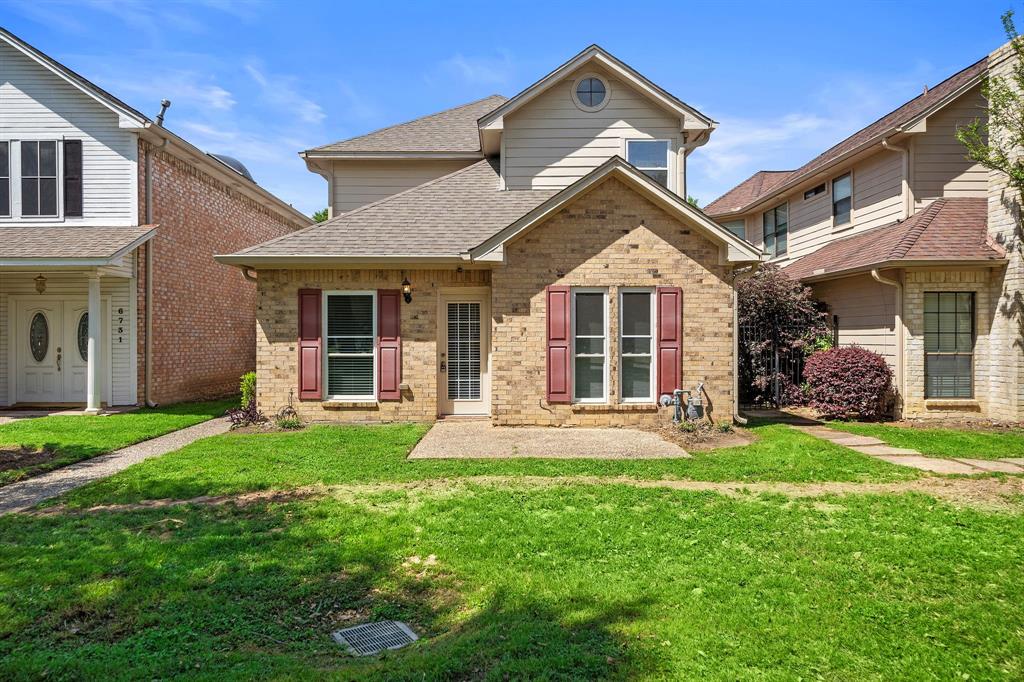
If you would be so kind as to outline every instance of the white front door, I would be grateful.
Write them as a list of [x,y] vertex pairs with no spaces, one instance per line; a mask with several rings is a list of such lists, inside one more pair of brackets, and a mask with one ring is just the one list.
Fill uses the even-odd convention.
[[18,324],[14,341],[18,363],[17,402],[49,403],[62,401],[63,384],[60,372],[61,366],[62,303],[58,301],[41,301],[37,303],[20,303],[21,309],[17,316]]
[[[87,395],[88,305],[85,299],[60,300],[27,298],[17,302],[13,343],[15,351],[16,375],[15,401],[21,403],[85,403]],[[103,383],[100,393],[109,403],[109,389],[106,372],[102,372]],[[108,326],[103,323],[100,334],[107,334]],[[105,313],[108,309],[105,300],[100,307]]]
[[489,310],[489,291],[470,290],[464,293],[460,292],[442,293],[440,299],[438,353],[439,393],[439,411],[441,415],[488,415],[490,408],[489,348],[490,317]]

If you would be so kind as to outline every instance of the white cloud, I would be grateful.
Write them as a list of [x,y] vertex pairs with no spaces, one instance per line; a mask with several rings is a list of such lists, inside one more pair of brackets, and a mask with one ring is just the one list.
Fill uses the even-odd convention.
[[[127,99],[145,100],[151,104],[151,108],[156,108],[161,99],[166,98],[179,105],[187,105],[199,108],[221,111],[231,110],[236,104],[235,96],[229,91],[212,81],[209,76],[190,70],[155,70],[149,72],[144,80],[126,80],[115,78],[104,79],[105,87]],[[151,116],[156,112],[148,112]]]
[[288,76],[266,74],[255,62],[249,62],[243,67],[255,83],[259,86],[262,98],[268,103],[280,109],[287,111],[296,116],[303,122],[314,124],[319,124],[326,118],[326,114],[320,105],[314,101],[301,95],[295,87],[296,78]]
[[441,62],[440,70],[449,75],[453,75],[470,84],[497,85],[505,85],[511,81],[514,70],[514,64],[510,53],[501,50],[499,56],[495,57],[479,56],[468,56],[458,53],[452,57]]

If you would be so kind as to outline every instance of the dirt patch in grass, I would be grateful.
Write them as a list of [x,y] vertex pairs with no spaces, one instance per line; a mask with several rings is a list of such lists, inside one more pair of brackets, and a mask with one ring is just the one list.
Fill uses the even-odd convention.
[[0,446],[0,471],[25,470],[26,475],[30,474],[33,469],[51,461],[56,457],[56,453],[49,449],[24,446]]
[[364,499],[367,494],[386,492],[422,492],[432,494],[456,490],[470,485],[530,488],[581,485],[622,485],[640,488],[711,492],[735,498],[748,498],[753,495],[774,494],[795,498],[814,498],[849,495],[919,493],[959,506],[1001,511],[1024,511],[1024,477],[924,477],[913,480],[885,483],[828,482],[808,483],[760,482],[724,482],[677,480],[641,480],[623,477],[579,476],[557,477],[519,476],[469,476],[408,482],[298,487],[288,490],[250,492],[232,495],[204,496],[180,500],[166,499],[127,504],[101,505],[83,509],[72,509],[59,505],[20,513],[35,516],[78,515],[158,509],[189,505],[207,506],[230,505],[243,507],[258,504],[283,503],[318,497]]
[[740,447],[749,445],[758,439],[749,431],[728,425],[728,429],[724,429],[719,426],[701,422],[687,429],[682,428],[676,424],[670,422],[647,429],[659,434],[663,438],[678,445],[688,452],[703,452],[723,448]]

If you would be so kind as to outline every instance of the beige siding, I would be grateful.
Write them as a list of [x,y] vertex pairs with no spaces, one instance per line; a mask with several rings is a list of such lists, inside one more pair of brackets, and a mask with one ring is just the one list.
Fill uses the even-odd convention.
[[[136,184],[137,139],[133,132],[118,127],[118,116],[106,107],[42,67],[5,43],[0,43],[0,140],[44,140],[81,139],[83,143],[83,217],[58,220],[51,218],[20,219],[20,182],[12,182],[13,218],[0,218],[0,226],[16,224],[20,226],[41,224],[80,225],[135,225],[137,215],[135,207]],[[16,168],[20,157],[18,144],[12,144],[12,166]]]
[[[123,278],[105,277],[101,280],[101,294],[105,304],[109,301],[103,342],[110,345],[112,383],[111,402],[115,405],[135,404],[135,358],[133,354],[135,325],[132,298],[135,280]],[[11,316],[14,312],[12,297],[24,296],[37,297],[34,279],[39,273],[33,271],[24,273],[0,273],[0,405],[9,404],[13,385],[9,378],[14,360],[11,347],[14,340],[9,338],[13,322]],[[47,279],[45,295],[83,300],[87,298],[87,280],[84,274],[76,273],[44,272]]]
[[839,345],[844,346],[857,345],[882,355],[891,365],[895,367],[896,351],[895,313],[896,289],[876,282],[868,274],[820,283],[813,286],[815,296],[828,304],[830,313],[839,317]]
[[986,103],[978,86],[927,120],[927,131],[914,137],[912,181],[916,203],[919,207],[930,200],[941,197],[987,197],[988,171],[981,166],[966,159],[963,146],[955,137],[956,129],[980,117],[986,117]]
[[332,209],[335,216],[373,202],[380,200],[438,178],[471,164],[473,160],[350,160],[333,162],[333,190]]
[[[503,136],[505,177],[508,189],[538,189],[563,188],[582,177],[612,156],[625,156],[625,139],[670,139],[677,179],[672,183],[671,190],[682,185],[678,178],[683,173],[681,157],[678,153],[680,138],[680,118],[660,108],[627,85],[600,72],[596,72],[609,83],[611,92],[607,103],[601,111],[589,112],[578,109],[572,97],[572,85],[575,78],[584,75],[582,71],[558,83],[505,119]],[[587,67],[586,73],[595,72]]]

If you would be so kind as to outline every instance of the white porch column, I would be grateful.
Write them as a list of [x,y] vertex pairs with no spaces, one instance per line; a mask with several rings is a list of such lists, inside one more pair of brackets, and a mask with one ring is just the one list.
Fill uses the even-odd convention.
[[101,309],[100,277],[98,273],[90,273],[88,280],[88,341],[87,364],[87,403],[85,413],[90,414],[96,414],[100,413],[102,377],[101,368],[103,360],[103,352],[101,345],[102,314]]

